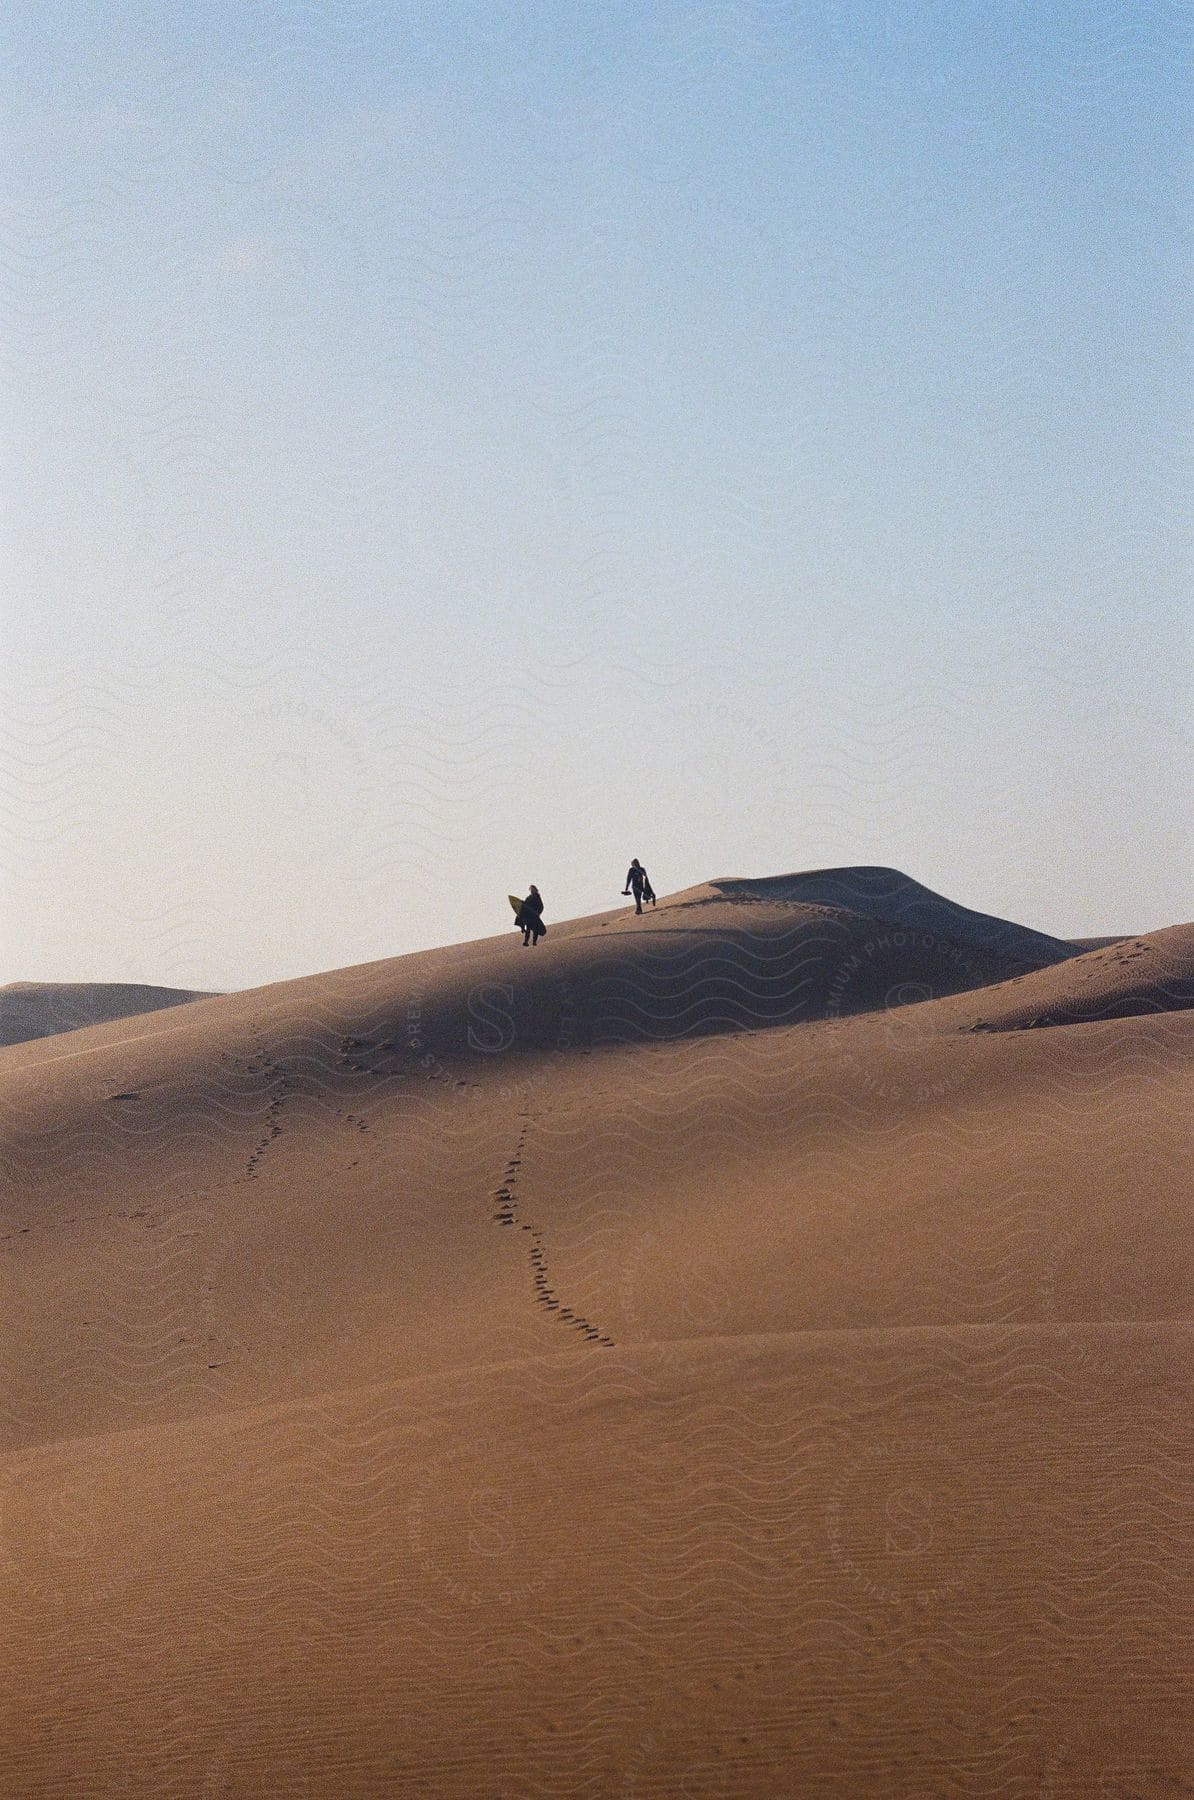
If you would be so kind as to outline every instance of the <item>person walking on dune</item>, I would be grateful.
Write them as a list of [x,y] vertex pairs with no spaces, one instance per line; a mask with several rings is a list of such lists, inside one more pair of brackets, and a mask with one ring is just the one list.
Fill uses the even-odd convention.
[[539,938],[545,934],[546,928],[542,922],[544,903],[536,886],[531,883],[528,895],[523,900],[515,921],[516,927],[523,930],[523,947],[537,947]]
[[623,895],[634,894],[636,915],[642,913],[644,899],[649,900],[654,906],[656,897],[646,870],[635,856],[627,872]]

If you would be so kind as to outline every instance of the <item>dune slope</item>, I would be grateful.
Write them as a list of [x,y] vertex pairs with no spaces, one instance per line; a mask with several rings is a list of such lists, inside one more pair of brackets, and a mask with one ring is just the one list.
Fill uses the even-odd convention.
[[202,997],[191,991],[134,984],[77,983],[71,984],[21,982],[0,988],[0,1045],[10,1045],[67,1032],[96,1023],[165,1009]]
[[[7,1050],[0,1062],[6,1145],[0,1289],[8,1324],[3,1412],[5,1787],[16,1794],[884,1795],[1189,1794],[1190,1105],[1194,1012],[1178,1008],[1194,966],[1194,933],[1157,933],[1129,963],[942,916],[876,914],[872,871],[840,871],[834,884],[712,883],[654,908],[559,925],[536,952],[508,937],[240,994]],[[972,1030],[1046,1004],[1059,1017],[1097,989],[1099,1004],[1047,1031]],[[1148,984],[1155,1005],[1116,1012],[1105,1003]]]
[[981,1017],[973,1029],[1004,1030],[1079,1023],[1100,1019],[1179,1011],[1194,1006],[1194,927],[1186,925],[1101,946],[1064,965],[1010,980],[985,994]]

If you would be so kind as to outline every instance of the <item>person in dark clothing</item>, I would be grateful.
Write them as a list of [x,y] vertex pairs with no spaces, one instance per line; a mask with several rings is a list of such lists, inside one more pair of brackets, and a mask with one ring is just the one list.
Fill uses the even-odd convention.
[[523,932],[523,946],[537,947],[539,938],[545,934],[545,928],[542,923],[544,904],[536,886],[531,884],[529,892],[523,902],[515,920],[516,928],[521,928]]
[[647,898],[653,905],[656,898],[646,870],[636,856],[628,869],[623,892],[625,896],[633,892],[636,914],[641,914],[643,900]]

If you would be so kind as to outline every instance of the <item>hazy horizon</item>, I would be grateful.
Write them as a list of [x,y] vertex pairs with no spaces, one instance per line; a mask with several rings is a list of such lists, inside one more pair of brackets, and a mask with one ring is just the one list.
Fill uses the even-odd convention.
[[961,903],[1063,936],[1145,931],[1189,917],[1191,750],[1186,468],[1189,419],[1188,118],[1176,14],[1121,5],[1060,5],[1041,17],[992,5],[749,4],[523,10],[510,7],[190,9],[172,16],[142,5],[16,6],[7,25],[9,441],[3,630],[4,796],[1,979],[238,988],[502,931],[507,891],[537,881],[556,919],[614,906],[629,856],[643,857],[661,894],[721,875],[884,863]]
[[[368,957],[344,963],[332,963],[310,968],[278,969],[257,981],[214,983],[210,992],[234,992],[360,965],[449,946],[454,942],[474,941],[470,938],[458,940],[435,938],[427,943],[407,945],[401,950],[384,951],[379,958]],[[0,986],[48,986],[60,981],[65,985],[108,982],[114,985],[124,984],[177,989],[180,983],[155,980],[149,973],[128,976],[101,978],[85,975],[34,978],[17,976],[7,977]],[[1095,938],[1119,935],[1128,937],[1160,927],[1142,926],[1112,927],[1105,931],[1060,931],[1034,920],[1016,919],[1009,922],[1064,938]],[[549,916],[555,923],[617,910],[622,902],[606,895],[587,906],[581,904],[575,913],[565,914],[556,909]],[[771,877],[788,873],[811,873],[815,871],[767,870],[746,875],[741,871],[722,871],[719,876],[706,878],[710,881],[743,879],[764,881]],[[473,936],[477,939],[500,936],[509,916],[508,905],[504,905],[492,920],[487,920]],[[968,907],[971,911],[982,913],[991,910],[972,900],[962,900],[953,894],[943,894],[943,898]],[[674,891],[695,887],[705,878],[698,878]],[[659,899],[667,899],[667,891],[660,891]],[[1168,923],[1184,923],[1189,921],[1173,920]]]

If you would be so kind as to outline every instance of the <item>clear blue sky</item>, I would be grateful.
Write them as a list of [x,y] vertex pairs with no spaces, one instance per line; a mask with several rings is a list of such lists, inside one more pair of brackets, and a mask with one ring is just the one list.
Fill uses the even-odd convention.
[[1189,561],[1189,42],[1179,5],[756,0],[544,4],[355,0],[180,5],[18,3],[6,28],[6,457],[1,979],[128,979],[236,987],[506,929],[505,893],[536,879],[554,917],[613,905],[631,853],[647,862],[660,893],[712,876],[861,862],[893,864],[965,902],[1059,932],[1152,928],[1193,914]]

